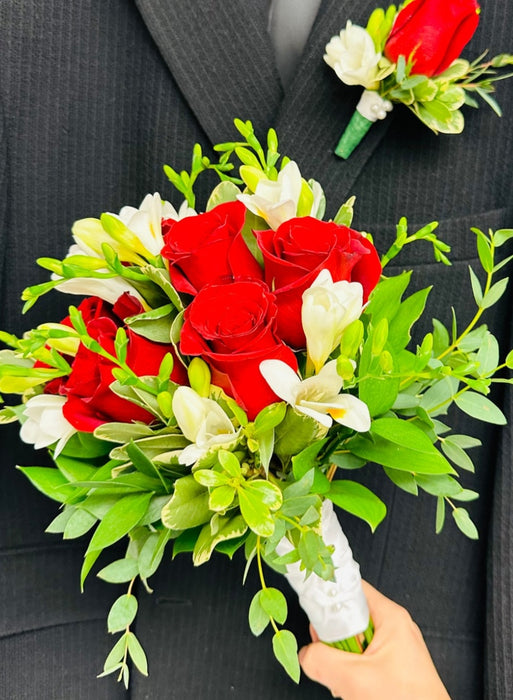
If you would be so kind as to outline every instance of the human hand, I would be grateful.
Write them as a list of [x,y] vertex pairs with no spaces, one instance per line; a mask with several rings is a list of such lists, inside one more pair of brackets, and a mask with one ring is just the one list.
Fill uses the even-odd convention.
[[375,629],[374,637],[363,654],[344,652],[319,641],[315,631],[311,629],[313,643],[299,650],[299,660],[304,672],[309,678],[326,686],[336,698],[347,700],[394,700],[451,700],[436,670],[419,628],[412,619],[407,610],[386,597],[369,584],[362,581]]

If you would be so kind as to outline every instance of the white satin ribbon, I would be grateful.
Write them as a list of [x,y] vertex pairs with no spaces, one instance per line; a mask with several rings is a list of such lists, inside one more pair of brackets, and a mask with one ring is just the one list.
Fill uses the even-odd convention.
[[[362,589],[359,565],[354,561],[351,550],[333,508],[331,501],[325,500],[322,507],[322,536],[325,543],[335,547],[332,557],[335,568],[335,582],[324,580],[312,573],[305,581],[305,572],[300,570],[299,562],[287,566],[286,578],[297,594],[301,605],[321,640],[330,643],[344,640],[364,632],[369,625],[369,609]],[[288,539],[283,538],[275,549],[280,556],[294,549]]]

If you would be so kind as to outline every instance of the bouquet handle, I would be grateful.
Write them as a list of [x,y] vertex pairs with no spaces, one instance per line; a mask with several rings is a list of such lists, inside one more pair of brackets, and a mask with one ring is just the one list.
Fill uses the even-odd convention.
[[[322,525],[322,536],[326,544],[335,547],[332,557],[335,568],[335,581],[326,581],[313,573],[305,579],[305,572],[300,569],[299,562],[287,565],[286,578],[298,595],[300,604],[322,641],[337,646],[342,642],[363,634],[366,641],[371,639],[371,625],[368,606],[361,583],[360,567],[353,558],[351,549],[334,511],[331,501],[327,500],[323,502],[321,519]],[[278,554],[283,555],[292,549],[292,544],[284,537],[277,546]],[[350,644],[340,648],[350,648]],[[363,648],[355,648],[356,652]]]

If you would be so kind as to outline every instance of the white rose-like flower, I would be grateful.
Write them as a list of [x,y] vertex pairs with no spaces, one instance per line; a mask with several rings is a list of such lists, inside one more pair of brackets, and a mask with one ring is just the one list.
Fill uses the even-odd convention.
[[30,398],[25,405],[23,413],[26,419],[20,430],[20,438],[26,443],[33,444],[36,450],[57,443],[55,450],[55,456],[59,455],[69,438],[77,431],[64,417],[62,409],[67,397],[55,395],[42,394]]
[[361,315],[363,307],[363,286],[357,282],[341,281],[334,283],[329,270],[323,269],[309,288],[302,295],[302,325],[305,333],[307,346],[307,353],[314,366],[317,374],[331,353],[340,342],[344,329]]
[[341,31],[339,35],[333,37],[327,45],[324,59],[327,64],[334,69],[339,79],[347,85],[360,85],[368,89],[375,83],[378,72],[378,63],[381,58],[381,54],[376,52],[373,39],[365,29],[348,21],[345,29]]

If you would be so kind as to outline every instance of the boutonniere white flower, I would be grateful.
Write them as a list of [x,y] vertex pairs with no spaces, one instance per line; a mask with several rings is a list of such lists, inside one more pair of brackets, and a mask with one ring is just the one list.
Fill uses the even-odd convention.
[[365,89],[353,115],[335,150],[335,154],[346,160],[361,141],[374,122],[384,119],[395,103],[405,104],[435,133],[460,133],[464,127],[464,118],[460,108],[464,103],[478,108],[476,97],[482,98],[500,115],[500,109],[491,95],[494,91],[494,82],[507,76],[498,74],[496,70],[513,64],[513,55],[502,54],[482,62],[484,55],[472,62],[461,59],[460,54],[475,32],[479,21],[480,8],[476,0],[448,0],[444,4],[434,0],[409,0],[397,9],[394,5],[385,10],[378,8],[372,13],[365,28],[354,25],[349,21],[344,29],[327,44],[324,59],[345,85],[362,85]]
[[353,24],[348,20],[345,29],[340,31],[339,35],[333,37],[327,45],[324,59],[335,71],[340,80],[348,85],[359,85],[365,88],[371,88],[375,85],[379,71],[378,64],[381,58],[381,53],[376,51],[374,42],[371,36],[364,28]]

